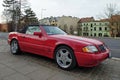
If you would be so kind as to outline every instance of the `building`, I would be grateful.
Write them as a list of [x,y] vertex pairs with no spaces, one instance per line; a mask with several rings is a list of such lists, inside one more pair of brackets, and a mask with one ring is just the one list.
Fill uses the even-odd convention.
[[0,32],[8,32],[9,30],[8,29],[8,25],[6,24],[0,24]]
[[58,17],[50,17],[49,19],[50,25],[57,26],[58,24]]
[[57,26],[64,30],[66,32],[70,34],[73,34],[77,32],[77,23],[79,20],[79,18],[70,16],[62,16],[60,17],[55,17],[45,18],[41,20],[40,19],[40,24],[50,25]]
[[40,20],[39,21],[42,26],[43,24],[46,25],[50,25],[50,21],[48,17]]
[[79,31],[81,36],[86,36],[99,37],[110,37],[111,35],[110,34],[109,21],[107,20],[96,20],[92,17],[88,17],[86,18],[81,18],[78,22],[78,26],[80,30],[81,31]]
[[110,24],[111,32],[112,37],[120,37],[120,15],[115,15],[111,16],[111,18],[109,20]]
[[59,17],[58,20],[57,25],[66,32],[70,34],[77,34],[77,27],[78,27],[77,23],[79,20],[79,18],[70,16],[61,16],[63,17]]

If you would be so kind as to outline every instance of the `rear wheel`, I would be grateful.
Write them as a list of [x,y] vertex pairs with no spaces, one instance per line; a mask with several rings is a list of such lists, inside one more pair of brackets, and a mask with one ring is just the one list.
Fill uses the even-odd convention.
[[60,68],[64,69],[65,70],[69,70],[73,69],[76,65],[76,60],[74,54],[74,53],[71,48],[70,48],[66,46],[61,46],[57,48],[55,52],[55,58],[56,62]]
[[14,55],[21,54],[21,51],[17,40],[12,40],[10,46],[11,53]]

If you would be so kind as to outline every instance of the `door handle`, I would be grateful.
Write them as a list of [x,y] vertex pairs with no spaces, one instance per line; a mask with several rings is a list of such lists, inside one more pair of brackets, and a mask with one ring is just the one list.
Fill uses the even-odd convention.
[[25,38],[25,36],[22,36],[22,38]]

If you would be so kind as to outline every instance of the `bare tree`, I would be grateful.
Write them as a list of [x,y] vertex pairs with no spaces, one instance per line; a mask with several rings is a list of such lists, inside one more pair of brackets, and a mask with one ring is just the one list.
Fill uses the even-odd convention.
[[108,18],[111,18],[112,15],[114,15],[118,14],[117,5],[115,4],[107,4],[105,12],[105,16]]
[[12,28],[11,26],[12,30],[18,31],[17,30],[20,28],[21,24],[21,20],[23,16],[24,18],[24,11],[29,8],[30,8],[29,5],[28,1],[26,0],[3,0],[3,4],[2,4],[4,8],[3,15],[3,16],[6,20],[7,23],[11,23],[12,24]]
[[120,37],[120,15],[113,15],[113,17],[112,15],[110,19],[109,19],[111,31],[113,37],[117,37],[115,36]]
[[116,4],[107,4],[104,12],[103,15],[99,16],[99,17],[103,18],[107,18],[110,24],[109,26],[110,28],[111,35],[112,37],[116,37],[117,35],[120,36],[119,33],[120,35],[120,20],[119,15],[120,17],[120,10],[119,12],[118,8]]

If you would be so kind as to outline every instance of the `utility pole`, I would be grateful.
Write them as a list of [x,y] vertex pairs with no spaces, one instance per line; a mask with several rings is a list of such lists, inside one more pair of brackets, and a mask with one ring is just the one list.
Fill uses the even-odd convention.
[[19,0],[19,14],[18,25],[19,30],[21,26],[21,20],[20,22],[21,16],[21,0]]
[[16,1],[16,5],[15,14],[15,31],[17,32],[20,26],[20,22],[21,10],[21,0],[17,0],[19,1]]

